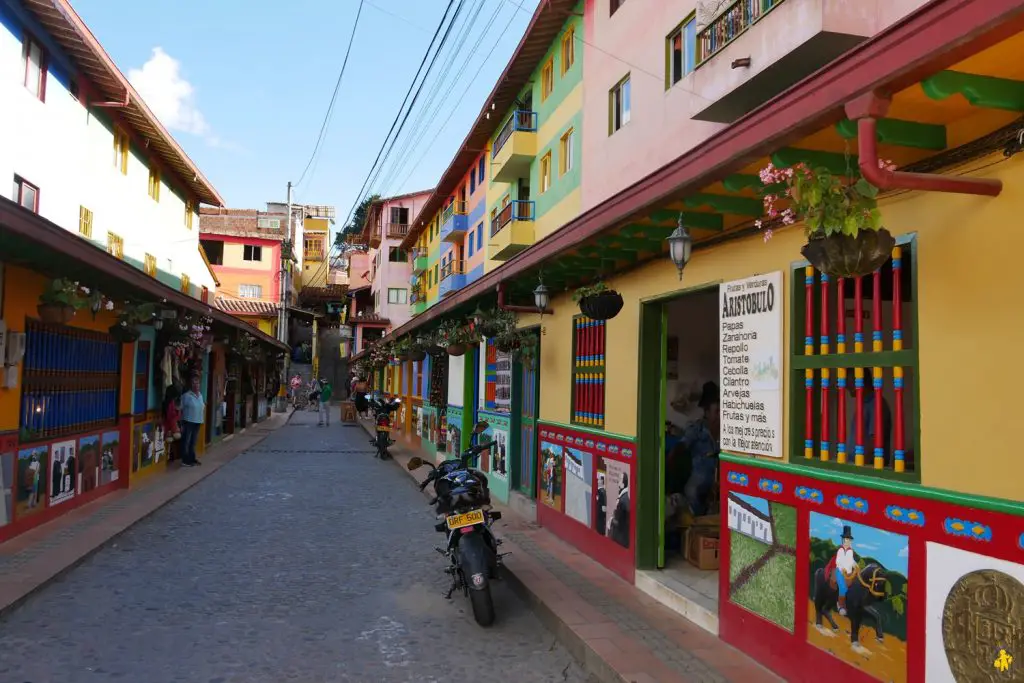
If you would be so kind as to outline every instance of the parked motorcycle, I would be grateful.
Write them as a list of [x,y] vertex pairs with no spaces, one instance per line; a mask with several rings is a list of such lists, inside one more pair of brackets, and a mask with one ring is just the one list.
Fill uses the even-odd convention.
[[[502,518],[500,511],[491,511],[487,474],[475,468],[477,457],[496,443],[492,441],[486,444],[472,446],[455,459],[448,460],[436,467],[418,457],[413,457],[408,464],[408,470],[414,470],[427,465],[432,470],[419,487],[421,491],[432,482],[436,496],[428,503],[434,506],[439,521],[435,526],[436,531],[446,534],[447,542],[444,548],[435,548],[450,561],[445,571],[451,576],[452,583],[445,597],[449,600],[454,591],[461,588],[470,599],[475,620],[481,626],[490,626],[496,618],[489,583],[497,577],[503,555],[497,551],[502,541],[496,538],[491,529],[491,523]],[[474,430],[475,435],[487,430],[488,422],[479,422]]]
[[369,406],[374,415],[375,431],[375,437],[369,441],[376,448],[375,457],[385,460],[391,457],[387,448],[395,443],[390,435],[392,426],[391,415],[398,410],[401,402],[397,397],[390,400],[384,397],[376,398],[367,393],[366,397],[369,402]]

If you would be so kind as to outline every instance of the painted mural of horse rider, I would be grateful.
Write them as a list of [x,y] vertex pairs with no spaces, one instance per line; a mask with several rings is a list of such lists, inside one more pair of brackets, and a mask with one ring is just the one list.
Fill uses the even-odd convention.
[[[854,555],[852,530],[850,525],[844,525],[840,545],[835,555],[828,563],[825,568],[826,579],[838,589],[838,610],[841,616],[847,616],[846,597],[849,586],[857,574],[858,566]],[[836,573],[837,568],[843,577],[841,581]]]

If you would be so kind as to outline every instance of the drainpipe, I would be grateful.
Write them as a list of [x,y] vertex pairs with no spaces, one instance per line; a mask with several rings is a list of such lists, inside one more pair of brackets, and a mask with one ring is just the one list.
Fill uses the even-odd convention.
[[496,287],[497,295],[497,306],[499,310],[518,313],[540,313],[549,315],[554,313],[553,309],[547,308],[540,312],[535,306],[505,305],[505,292],[503,283],[499,283]]
[[882,191],[895,190],[913,190],[976,195],[994,197],[1000,194],[1003,186],[1001,180],[984,178],[954,177],[932,174],[901,172],[880,168],[877,147],[877,119],[885,117],[891,104],[891,96],[872,91],[847,103],[845,109],[848,118],[858,122],[858,143],[859,167],[864,179]]

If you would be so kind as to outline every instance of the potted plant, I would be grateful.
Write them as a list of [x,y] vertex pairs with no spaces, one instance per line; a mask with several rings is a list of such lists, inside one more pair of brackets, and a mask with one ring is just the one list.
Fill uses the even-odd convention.
[[426,357],[426,342],[423,337],[418,337],[414,340],[410,339],[409,346],[409,359],[415,362],[422,362]]
[[410,338],[406,337],[395,342],[394,347],[394,355],[402,362],[409,360],[410,353],[412,342]]
[[479,341],[479,335],[463,321],[453,320],[446,320],[440,327],[440,333],[443,345],[450,356],[460,356],[466,353],[470,345]]
[[[863,178],[852,182],[823,168],[812,168],[804,164],[779,169],[770,164],[759,172],[762,182],[769,188],[763,199],[767,217],[783,225],[803,223],[808,241],[800,251],[816,269],[830,276],[840,278],[858,277],[873,273],[890,258],[895,241],[891,234],[881,226],[881,214],[877,206],[878,189]],[[790,200],[789,206],[780,211],[776,203],[785,197]],[[879,160],[880,167],[890,170],[894,168],[891,162]],[[764,239],[769,240],[772,232],[768,228]],[[763,227],[762,221],[757,221],[756,226]],[[781,194],[775,194],[781,185]]]
[[86,304],[78,283],[64,278],[55,278],[47,287],[40,296],[37,306],[37,311],[41,320],[47,323],[67,324],[73,319],[77,310]]
[[595,320],[608,320],[616,317],[623,307],[623,300],[621,294],[611,289],[601,280],[593,284],[578,288],[573,295],[573,299],[579,306],[580,311],[588,318]]
[[439,357],[447,355],[443,342],[442,335],[440,329],[435,329],[421,338],[425,352],[434,357]]
[[474,327],[477,332],[483,336],[489,338],[496,338],[509,331],[515,329],[516,321],[516,317],[514,313],[495,308],[495,309],[482,310],[478,308],[473,314]]

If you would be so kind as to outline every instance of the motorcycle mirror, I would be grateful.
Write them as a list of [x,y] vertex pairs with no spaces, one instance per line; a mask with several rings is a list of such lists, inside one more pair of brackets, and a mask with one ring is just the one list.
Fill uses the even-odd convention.
[[485,420],[481,420],[475,425],[474,430],[474,434],[479,434],[485,432],[489,427],[489,423]]
[[407,469],[411,471],[418,469],[424,465],[424,461],[418,456],[412,457],[407,464]]
[[395,404],[400,404],[401,402],[400,398],[397,398],[397,396],[394,400]]

